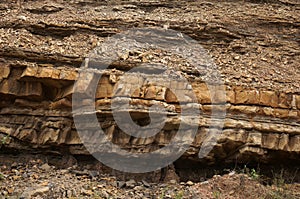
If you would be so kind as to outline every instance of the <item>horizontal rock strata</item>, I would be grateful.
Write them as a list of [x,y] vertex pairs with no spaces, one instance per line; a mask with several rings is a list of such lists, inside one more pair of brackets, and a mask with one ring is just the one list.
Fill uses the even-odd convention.
[[[218,103],[218,91],[212,97],[207,85],[201,78],[200,74],[178,57],[166,54],[161,57],[156,51],[126,52],[106,70],[97,70],[100,76],[94,102],[87,99],[81,103],[88,105],[95,103],[95,112],[101,125],[109,140],[130,152],[145,153],[159,149],[169,144],[179,127],[181,108],[193,105],[193,101],[185,92],[188,86],[185,82],[175,79],[170,81],[170,88],[148,82],[138,73],[133,72],[124,89],[135,88],[137,83],[143,83],[142,87],[135,89],[130,98],[122,95],[122,88],[117,89],[118,81],[124,74],[138,63],[162,63],[172,68],[181,63],[180,74],[188,79],[197,99],[200,112],[199,129],[191,145],[183,156],[193,160],[214,163],[218,161],[234,162],[252,160],[266,162],[282,159],[299,160],[300,146],[300,69],[299,27],[300,9],[298,2],[273,1],[265,4],[237,1],[186,2],[150,1],[107,3],[86,0],[71,2],[68,7],[64,1],[48,1],[26,1],[19,6],[8,1],[1,2],[2,18],[0,24],[0,97],[0,133],[4,148],[32,151],[46,151],[56,153],[89,154],[83,145],[73,122],[72,98],[74,91],[74,84],[78,77],[81,65],[91,50],[102,43],[106,37],[134,27],[159,26],[180,31],[196,40],[207,49],[215,61],[225,84],[226,100]],[[117,107],[117,113],[130,112],[132,118],[137,124],[144,125],[149,123],[148,112],[151,105],[159,105],[165,108],[161,114],[167,114],[165,124],[159,133],[149,138],[136,138],[127,134],[121,130],[113,119],[111,105],[112,99],[121,100],[129,100],[129,107]],[[222,132],[213,150],[201,161],[198,157],[198,153],[209,129]],[[211,113],[212,109],[217,109],[225,106],[226,114],[223,127],[212,125]],[[182,93],[183,105],[179,104],[178,99],[171,90]],[[157,77],[156,82],[164,82],[163,78]],[[80,112],[81,116],[91,114],[87,112]],[[160,114],[159,108],[155,113]]]

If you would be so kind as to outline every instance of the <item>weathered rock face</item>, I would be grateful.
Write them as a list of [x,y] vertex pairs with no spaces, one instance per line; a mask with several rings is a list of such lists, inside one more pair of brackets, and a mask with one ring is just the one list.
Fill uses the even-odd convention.
[[[244,161],[253,160],[265,162],[281,159],[299,160],[300,146],[300,60],[299,33],[300,5],[295,1],[271,1],[266,4],[259,4],[236,1],[187,2],[183,1],[172,2],[166,1],[131,1],[112,3],[84,0],[67,3],[60,1],[27,1],[21,3],[21,7],[9,1],[1,1],[0,6],[1,11],[0,66],[0,131],[3,139],[9,136],[4,148],[33,151],[40,150],[63,153],[80,154],[88,154],[78,135],[73,121],[72,108],[73,86],[78,77],[79,67],[92,49],[101,44],[106,37],[134,27],[163,26],[185,33],[197,41],[209,51],[218,66],[226,88],[226,116],[222,133],[213,149],[203,161],[209,163],[220,161]],[[169,117],[163,129],[156,135],[149,138],[136,138],[123,132],[115,123],[111,113],[111,100],[118,81],[123,74],[137,63],[161,63],[171,67],[179,64],[180,74],[188,79],[197,98],[201,113],[198,132],[191,146],[184,156],[200,162],[197,155],[211,123],[210,118],[211,109],[221,105],[211,103],[210,91],[197,72],[180,58],[153,50],[128,52],[123,55],[106,70],[98,71],[102,74],[95,96],[95,105],[98,118],[104,131],[112,142],[132,152],[149,152],[167,145],[175,135],[179,124],[178,118],[181,108],[176,97],[170,89],[146,82],[131,95],[130,102],[130,110],[120,107],[120,111],[130,111],[133,120],[140,125],[149,124],[148,111],[150,106],[159,104],[164,107]],[[187,85],[179,80],[172,80],[170,86],[176,90],[184,91]],[[137,83],[143,81],[139,73],[133,73],[127,85],[134,87]],[[185,105],[191,104],[187,95]],[[94,103],[87,100],[86,104]]]

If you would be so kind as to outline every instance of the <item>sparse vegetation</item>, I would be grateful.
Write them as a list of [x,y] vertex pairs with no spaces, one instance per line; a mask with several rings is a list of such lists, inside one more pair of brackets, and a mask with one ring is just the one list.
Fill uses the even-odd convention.
[[175,199],[182,199],[184,195],[184,192],[181,190],[176,194]]
[[10,135],[8,134],[4,136],[2,136],[0,145],[0,149],[3,145],[5,145],[9,143]]
[[160,195],[159,199],[164,199],[166,190],[167,189],[163,189]]
[[5,177],[0,171],[0,180],[4,180],[5,178]]
[[250,171],[250,176],[254,179],[258,180],[260,177],[260,176],[254,168],[253,167]]
[[273,177],[272,184],[273,184],[278,187],[280,187],[284,186],[285,182],[284,175],[284,169],[281,169],[279,173],[274,173],[276,172],[272,171]]
[[216,199],[220,199],[221,198],[221,194],[220,191],[216,190],[214,191],[213,192],[213,197]]

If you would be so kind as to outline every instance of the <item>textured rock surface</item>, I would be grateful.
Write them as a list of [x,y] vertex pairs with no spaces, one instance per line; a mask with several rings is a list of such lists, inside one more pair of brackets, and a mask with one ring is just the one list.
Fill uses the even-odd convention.
[[[300,7],[298,1],[269,1],[269,3],[255,3],[240,1],[202,1],[194,2],[176,1],[129,1],[109,2],[82,0],[75,0],[68,3],[59,0],[54,2],[50,1],[28,1],[18,4],[7,1],[1,1],[0,42],[0,131],[3,139],[9,137],[5,143],[5,148],[33,151],[42,150],[55,153],[88,154],[83,146],[75,128],[72,117],[72,102],[73,85],[78,75],[78,69],[89,52],[103,41],[106,37],[134,27],[167,27],[184,33],[196,40],[208,50],[214,59],[226,85],[226,117],[222,135],[211,153],[206,157],[205,162],[226,161],[244,161],[253,160],[265,162],[281,159],[299,160],[300,146],[300,49],[299,45]],[[181,74],[189,79],[200,105],[201,118],[197,135],[193,143],[184,156],[196,160],[199,149],[208,130],[210,122],[210,110],[218,104],[211,104],[210,94],[206,84],[198,79],[199,75],[181,59],[171,55],[149,50],[144,52],[129,52],[112,65],[111,69],[101,71],[102,75],[96,94],[95,106],[102,126],[111,141],[130,151],[149,152],[168,144],[178,129],[178,118],[180,107],[174,95],[168,89],[145,82],[143,87],[137,90],[130,101],[132,116],[139,124],[147,123],[147,111],[152,104],[159,104],[165,106],[170,117],[161,132],[150,138],[135,138],[123,132],[115,125],[110,110],[111,97],[117,81],[125,71],[133,67],[133,63],[162,63],[172,67],[180,62]],[[128,84],[135,86],[140,77],[138,73],[133,73]],[[182,90],[186,85],[179,81],[173,81],[174,89]],[[187,97],[186,104],[190,103]]]

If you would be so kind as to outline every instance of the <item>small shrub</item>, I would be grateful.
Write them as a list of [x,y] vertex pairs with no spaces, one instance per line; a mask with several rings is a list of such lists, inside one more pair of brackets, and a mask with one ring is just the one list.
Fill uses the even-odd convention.
[[260,176],[253,167],[250,171],[250,174],[251,178],[256,179],[254,180],[258,180],[260,177]]

